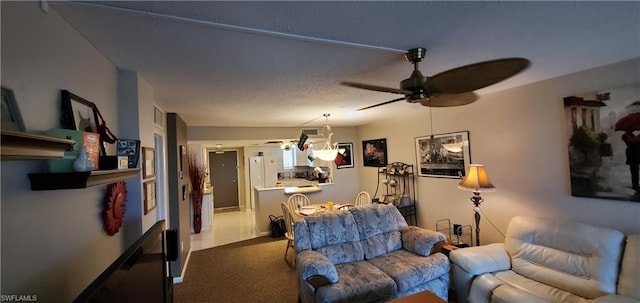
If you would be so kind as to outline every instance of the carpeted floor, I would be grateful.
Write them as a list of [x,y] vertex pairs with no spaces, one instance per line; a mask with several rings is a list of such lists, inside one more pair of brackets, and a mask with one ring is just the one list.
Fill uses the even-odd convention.
[[[174,302],[178,303],[199,302],[222,302],[226,303],[265,302],[272,302],[293,303],[297,302],[297,294],[295,269],[288,266],[283,257],[287,241],[283,238],[274,239],[267,236],[198,251],[192,252],[186,273],[183,282],[174,286]],[[288,257],[290,261],[293,255],[290,248]]]
[[[183,283],[174,285],[174,302],[179,303],[205,302],[242,303],[250,302],[255,303],[265,302],[297,303],[296,271],[283,260],[287,240],[283,238],[273,238],[266,236],[198,251],[192,252],[185,277]],[[449,298],[449,303],[456,303],[454,291],[450,291]],[[288,261],[293,257],[293,253],[289,250]]]

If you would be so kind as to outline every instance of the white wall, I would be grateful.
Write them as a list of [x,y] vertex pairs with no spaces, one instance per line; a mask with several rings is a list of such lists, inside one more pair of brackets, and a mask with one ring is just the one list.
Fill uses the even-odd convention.
[[[528,215],[568,219],[617,229],[627,233],[640,233],[640,203],[610,200],[572,197],[570,191],[568,156],[563,101],[563,97],[617,87],[640,82],[640,58],[540,82],[492,94],[482,96],[477,102],[461,107],[433,109],[433,134],[469,130],[472,163],[484,164],[493,183],[497,188],[496,192],[482,194],[486,201],[482,204],[481,243],[501,242],[504,238],[487,222],[488,218],[504,233],[510,218],[516,215]],[[473,224],[473,208],[469,198],[471,193],[457,189],[457,179],[418,177],[418,220],[420,226],[435,229],[435,221],[449,217],[454,223]],[[418,105],[402,104],[402,106],[415,106],[423,112],[413,117],[405,117],[364,126],[358,129],[359,142],[366,139],[387,138],[389,162],[398,161],[416,164],[414,137],[430,135],[429,110]],[[375,168],[360,167],[359,176],[364,188],[368,190],[375,189],[376,181]]]
[[[106,187],[101,186],[84,189],[48,191],[31,191],[27,173],[42,172],[47,161],[30,160],[26,161],[2,161],[1,180],[1,294],[37,294],[39,302],[70,302],[124,250],[122,232],[112,237],[104,233],[101,215]],[[60,90],[66,89],[97,104],[112,131],[118,134],[116,93],[117,79],[117,69],[74,30],[51,7],[47,14],[38,9],[38,2],[9,2],[1,1],[1,83],[13,89],[25,123],[29,131],[42,131],[59,126]]]
[[[144,158],[142,154],[142,147],[151,148],[155,147],[154,134],[166,137],[164,128],[159,128],[154,125],[154,88],[135,71],[121,70],[118,73],[118,111],[119,125],[122,131],[118,134],[120,138],[134,139],[139,138],[141,145],[139,167],[143,165]],[[127,230],[127,239],[137,239],[141,233],[146,231],[157,222],[157,213],[160,207],[167,208],[159,198],[166,196],[166,189],[158,179],[158,170],[154,177],[143,179],[142,173],[136,178],[126,180],[128,192],[132,197],[140,197],[128,205],[126,216],[126,220],[132,220],[131,230]],[[165,195],[157,196],[156,208],[144,215],[144,182],[156,180],[156,192],[163,191]],[[155,155],[158,156],[158,150]],[[162,160],[166,163],[166,159]]]

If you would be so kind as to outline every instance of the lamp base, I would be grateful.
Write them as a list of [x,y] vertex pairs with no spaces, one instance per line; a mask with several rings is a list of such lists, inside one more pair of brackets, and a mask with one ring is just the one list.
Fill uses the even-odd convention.
[[476,229],[475,227],[476,237],[476,246],[480,246],[479,234],[480,236],[480,230],[479,226],[481,218],[480,211],[480,204],[485,200],[481,197],[479,192],[474,192],[474,197],[473,195],[470,199],[474,205],[474,214]]

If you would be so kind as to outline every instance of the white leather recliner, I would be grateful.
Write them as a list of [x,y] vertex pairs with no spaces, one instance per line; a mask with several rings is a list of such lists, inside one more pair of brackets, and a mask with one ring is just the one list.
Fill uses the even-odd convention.
[[455,250],[450,255],[453,266],[453,279],[458,303],[470,302],[474,303],[487,302],[553,302],[636,303],[640,301],[640,234],[627,236],[625,249],[625,235],[616,230],[573,222],[518,216],[510,221],[504,242]]

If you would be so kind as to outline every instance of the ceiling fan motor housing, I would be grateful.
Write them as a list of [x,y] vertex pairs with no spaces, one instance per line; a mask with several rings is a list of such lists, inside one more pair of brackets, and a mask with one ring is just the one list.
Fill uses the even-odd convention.
[[412,73],[411,77],[404,80],[400,82],[400,88],[411,93],[405,95],[405,99],[407,102],[414,103],[419,102],[420,99],[427,98],[430,96],[429,91],[426,90],[429,77],[424,77],[419,70],[415,69]]
[[426,57],[426,48],[414,48],[407,51],[405,55],[406,60],[414,64],[414,70],[410,77],[400,82],[400,88],[412,93],[405,94],[405,101],[412,103],[420,102],[420,100],[429,97],[429,92],[426,90],[428,78],[422,75],[418,68],[418,62],[420,62]]

